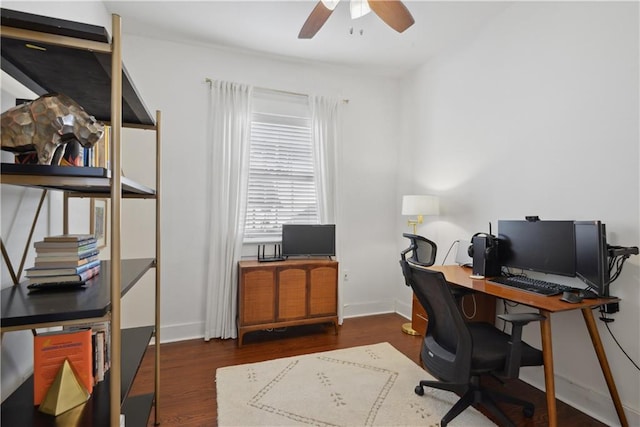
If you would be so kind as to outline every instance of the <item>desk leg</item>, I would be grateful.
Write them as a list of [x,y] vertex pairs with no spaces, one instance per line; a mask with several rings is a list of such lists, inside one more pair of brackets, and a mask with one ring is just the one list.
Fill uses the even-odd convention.
[[587,307],[582,309],[583,316],[588,330],[605,379],[619,419],[622,426],[627,427],[629,426],[613,377],[601,340],[593,315],[591,308]]
[[553,362],[551,323],[551,313],[547,311],[540,309],[540,314],[546,317],[540,323],[544,366],[545,384],[546,396],[548,412],[548,422],[550,427],[557,427],[557,411],[555,393],[555,388]]

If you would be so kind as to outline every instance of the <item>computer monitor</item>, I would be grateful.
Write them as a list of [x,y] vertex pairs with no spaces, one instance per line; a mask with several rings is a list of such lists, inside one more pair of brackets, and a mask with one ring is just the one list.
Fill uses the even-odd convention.
[[499,255],[503,266],[559,275],[575,277],[575,238],[574,221],[567,221],[563,220],[551,221],[498,220]]
[[282,229],[282,256],[286,257],[297,256],[335,256],[335,224],[283,224]]
[[599,221],[575,221],[575,228],[576,264],[576,276],[588,285],[591,290],[595,292],[600,296],[609,296],[609,279],[608,256],[605,225]]

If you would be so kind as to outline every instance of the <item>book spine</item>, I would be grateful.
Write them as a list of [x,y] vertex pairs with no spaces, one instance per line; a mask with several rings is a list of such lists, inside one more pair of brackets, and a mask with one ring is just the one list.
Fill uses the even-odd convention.
[[35,259],[36,262],[40,261],[43,262],[68,261],[82,260],[90,257],[98,255],[100,251],[96,249],[79,254],[67,254],[59,253],[55,255],[51,254],[39,254]]
[[35,249],[38,254],[46,255],[59,253],[66,254],[79,254],[92,251],[97,249],[97,242],[93,242],[85,245],[77,246],[66,246],[68,247],[53,245],[45,246],[34,244]]
[[105,331],[96,331],[96,350],[95,348],[96,356],[96,380],[98,383],[104,380],[105,370]]
[[90,279],[99,274],[100,270],[100,266],[99,265],[95,267],[85,271],[79,274],[78,276],[80,280],[78,281],[84,282]]
[[81,242],[67,241],[39,241],[34,243],[34,246],[38,252],[38,250],[46,252],[47,251],[53,252],[60,251],[75,250],[79,251],[91,249],[96,247],[97,243],[96,239],[90,239]]
[[97,259],[97,255],[96,257],[87,258],[75,261],[47,261],[35,260],[35,267],[44,268],[75,268],[84,265]]
[[26,277],[30,278],[33,277],[37,277],[59,275],[67,275],[80,274],[85,271],[100,265],[100,259],[95,260],[83,265],[77,267],[65,268],[37,268],[33,267],[26,270]]
[[44,242],[85,242],[91,239],[95,239],[95,236],[88,234],[66,234],[68,235],[48,236],[44,237]]

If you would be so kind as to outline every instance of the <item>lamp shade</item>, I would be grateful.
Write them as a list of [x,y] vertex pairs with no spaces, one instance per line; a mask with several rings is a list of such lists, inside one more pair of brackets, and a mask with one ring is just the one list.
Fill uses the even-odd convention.
[[437,196],[427,195],[404,195],[402,202],[402,215],[439,215],[439,199]]
[[332,11],[335,9],[339,1],[340,0],[321,0],[322,4],[328,9]]

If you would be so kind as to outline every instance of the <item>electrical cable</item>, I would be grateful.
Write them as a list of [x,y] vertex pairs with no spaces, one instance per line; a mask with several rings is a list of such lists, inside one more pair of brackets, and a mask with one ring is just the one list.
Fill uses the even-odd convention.
[[442,262],[442,265],[445,265],[446,260],[455,244],[460,242],[460,240],[454,240],[452,244],[450,246]]
[[[608,283],[611,283],[617,279],[621,273],[624,263],[629,256],[624,254],[623,256],[619,256],[611,257],[609,261],[609,270],[610,278]],[[613,271],[615,267],[615,273]]]
[[[463,295],[461,299],[461,305],[460,303],[462,313],[466,318],[470,320],[474,318],[476,316],[477,312],[477,302],[474,294],[470,294],[472,295]],[[464,301],[467,296],[470,296],[472,300],[473,304],[473,310],[471,315],[467,314],[465,308]]]
[[[507,304],[505,299],[502,300],[503,304],[503,308],[504,314],[509,314],[508,308],[508,304]],[[502,332],[505,332],[507,322],[503,320]]]
[[627,358],[635,367],[640,372],[640,368],[636,362],[631,359],[631,358],[623,348],[618,341],[613,333],[609,327],[609,322],[604,322],[606,328],[613,339],[614,341],[622,352]]

